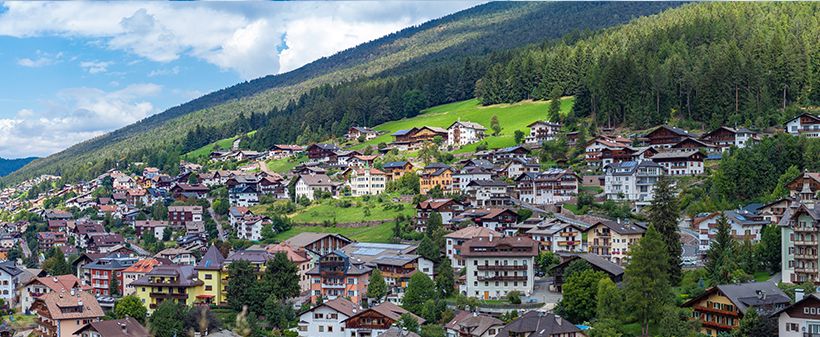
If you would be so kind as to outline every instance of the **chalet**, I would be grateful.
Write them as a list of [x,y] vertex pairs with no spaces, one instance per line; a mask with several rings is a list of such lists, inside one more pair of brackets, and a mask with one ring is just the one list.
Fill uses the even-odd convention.
[[466,282],[461,287],[461,291],[471,297],[487,299],[499,299],[506,296],[510,291],[520,291],[524,296],[528,296],[533,292],[534,284],[534,258],[539,254],[538,243],[527,237],[516,237],[508,236],[496,237],[492,234],[487,237],[475,237],[463,243],[460,255],[466,259]]
[[420,194],[426,195],[433,187],[439,186],[442,191],[450,191],[452,186],[452,169],[449,165],[442,163],[431,163],[424,168],[424,172],[420,176]]
[[240,161],[245,160],[254,160],[265,156],[267,154],[263,152],[252,151],[248,150],[240,150],[242,151],[238,151],[236,155],[236,159]]
[[587,335],[580,327],[560,316],[552,313],[545,313],[533,310],[524,314],[503,327],[495,337],[534,336],[565,336],[586,337]]
[[539,144],[548,141],[556,139],[560,133],[560,129],[563,125],[556,123],[548,121],[537,121],[526,126],[530,129],[530,133],[525,138],[525,143],[530,144]]
[[259,192],[254,188],[250,186],[237,186],[229,190],[229,198],[231,205],[235,205],[243,207],[250,207],[255,205],[259,203]]
[[640,161],[636,162],[626,162],[610,164],[604,167],[604,172],[605,184],[604,189],[607,199],[619,201],[634,201],[638,209],[649,204],[653,197],[654,183],[663,175],[667,173],[665,167],[651,161]]
[[127,318],[104,321],[97,321],[91,322],[74,332],[74,336],[85,337],[146,337],[150,336],[148,330],[144,327],[135,319],[126,317]]
[[687,176],[704,174],[704,163],[705,155],[698,151],[687,151],[683,152],[661,152],[651,157],[652,161],[666,168],[667,174],[674,176]]
[[348,337],[343,321],[355,315],[358,310],[358,306],[343,297],[339,297],[332,300],[324,302],[300,314],[298,326],[296,329],[299,337],[325,336],[328,337]]
[[649,140],[649,145],[655,147],[667,148],[679,142],[688,137],[695,138],[698,136],[684,129],[675,127],[662,126],[645,135]]
[[97,215],[101,217],[107,216],[106,215],[106,214],[110,214],[113,218],[121,218],[122,214],[119,209],[120,208],[116,205],[99,205],[98,208]]
[[772,281],[763,282],[729,284],[716,286],[708,289],[702,294],[684,303],[682,308],[692,308],[692,318],[699,321],[701,325],[700,332],[709,335],[717,335],[723,332],[730,332],[738,327],[749,307],[753,307],[763,316],[785,309],[791,302],[791,298]]
[[507,234],[514,235],[516,231],[520,232],[538,242],[540,251],[550,251],[554,253],[562,252],[581,253],[587,251],[587,244],[582,238],[582,234],[585,230],[573,224],[562,221],[554,218],[550,218],[535,225],[534,228],[525,229],[525,225],[515,225],[507,229]]
[[345,140],[353,140],[357,139],[364,134],[365,141],[369,141],[376,138],[379,134],[379,132],[372,129],[373,128],[355,126],[350,128],[344,136]]
[[288,184],[289,182],[278,175],[274,175],[261,178],[258,185],[258,189],[261,194],[265,194],[270,195],[277,199],[288,199],[289,197]]
[[322,162],[324,161],[328,161],[330,157],[334,155],[334,151],[340,150],[340,148],[333,144],[312,144],[305,150],[308,154],[308,157],[310,160]]
[[284,244],[286,244],[295,249],[303,249],[317,256],[321,256],[333,251],[341,248],[353,242],[354,241],[339,234],[329,233],[318,233],[304,232],[282,242]]
[[160,189],[170,190],[177,183],[175,177],[171,177],[166,175],[158,175],[152,179],[153,181],[153,186]]
[[382,169],[387,175],[388,181],[393,181],[402,177],[406,173],[412,171],[413,165],[408,161],[398,161],[394,162],[390,162],[384,163]]
[[537,172],[541,170],[541,166],[536,160],[529,158],[514,158],[508,162],[504,168],[506,177],[514,178],[525,172]]
[[359,151],[347,150],[340,150],[332,152],[333,154],[328,161],[329,164],[336,166],[347,166],[356,162],[355,156],[360,156],[363,154]]
[[416,319],[420,325],[427,321],[406,310],[388,302],[384,302],[378,305],[368,308],[343,321],[346,327],[346,330],[351,332],[351,336],[364,337],[376,337],[388,330],[399,321],[400,317],[404,314],[412,315]]
[[8,260],[0,262],[0,297],[4,302],[4,303],[10,306],[16,306],[20,301],[20,297],[18,291],[18,285],[20,287],[22,270],[18,268],[15,261],[9,261]]
[[212,187],[218,185],[218,181],[215,177],[215,173],[199,173],[197,176],[197,180],[199,184],[209,187]]
[[238,220],[242,218],[247,215],[252,215],[252,212],[246,207],[242,207],[232,206],[229,210],[228,217],[229,215],[229,222],[231,226],[234,226]]
[[518,158],[526,159],[531,152],[531,150],[525,147],[519,145],[495,150],[492,154],[492,162],[501,162],[505,163],[514,160]]
[[551,169],[546,171],[535,173],[529,172],[518,175],[515,179],[516,185],[515,189],[519,194],[519,198],[524,202],[538,205],[551,204],[562,201],[567,201],[570,197],[578,194],[580,177],[571,170]]
[[453,268],[460,269],[466,267],[466,260],[461,255],[461,249],[464,242],[468,241],[474,237],[488,237],[491,235],[501,238],[502,234],[491,229],[479,226],[469,226],[457,231],[444,235],[447,240],[445,244],[446,247],[445,252],[446,257],[451,260],[451,265]]
[[66,244],[66,234],[62,232],[38,232],[37,237],[38,245],[42,251],[47,251],[52,248],[59,247]]
[[820,116],[808,113],[804,113],[785,122],[784,125],[785,132],[792,135],[798,135],[803,134],[810,138],[820,138]]
[[506,227],[515,223],[518,217],[518,214],[507,208],[485,208],[481,209],[470,209],[454,217],[451,221],[455,224],[472,221],[476,226],[480,226],[492,229],[495,231],[503,232]]
[[415,127],[411,129],[404,130],[400,130],[390,135],[396,138],[392,144],[395,146],[401,146],[407,148],[412,148],[420,146],[424,142],[431,142],[437,136],[441,136],[446,144],[449,140],[448,132],[445,128],[437,127],[424,126],[422,127]]
[[139,203],[145,206],[147,192],[143,189],[128,189],[126,192],[126,203],[128,206],[135,207]]
[[352,302],[360,305],[362,301],[362,296],[367,292],[367,286],[372,269],[362,264],[358,264],[342,252],[337,249],[320,257],[319,261],[314,268],[305,273],[312,279],[311,286],[311,295],[314,302],[320,296],[327,300],[331,300],[340,297],[347,296]]
[[748,239],[754,242],[759,242],[762,238],[762,228],[773,223],[769,220],[764,219],[763,215],[756,214],[743,209],[713,212],[703,216],[698,216],[693,219],[693,227],[698,231],[699,249],[701,252],[705,252],[717,234],[717,227],[718,221],[722,215],[730,226],[731,236],[737,240],[741,241]]
[[708,141],[688,137],[670,147],[670,151],[674,152],[689,151],[697,151],[703,149],[708,152],[712,152],[719,151],[720,147]]
[[441,216],[443,225],[447,226],[451,225],[451,219],[456,215],[462,212],[465,208],[464,204],[453,199],[430,199],[420,202],[419,204],[413,207],[417,210],[417,215],[413,219],[414,225],[416,226],[417,230],[425,228],[430,215],[434,212],[439,214]]
[[598,255],[619,265],[623,265],[629,252],[629,249],[643,237],[647,229],[646,225],[637,223],[627,222],[623,222],[619,219],[618,221],[603,220],[590,227],[586,230],[587,234],[587,245],[589,248],[589,252]]
[[447,145],[462,146],[480,141],[485,137],[486,128],[479,124],[474,122],[463,122],[459,120],[450,125],[447,129],[448,134],[447,141]]
[[799,288],[795,290],[795,303],[782,308],[769,316],[777,320],[778,332],[778,337],[799,337],[810,336],[820,334],[820,327],[817,323],[820,317],[820,294],[816,293],[808,294],[803,295],[803,289]]
[[74,289],[65,289],[60,292],[51,292],[36,298],[30,310],[38,316],[34,320],[38,323],[34,331],[37,336],[60,337],[73,337],[75,332],[88,324],[99,321],[105,315],[96,298],[90,293]]
[[61,210],[46,210],[44,216],[47,220],[67,220],[71,219],[74,215],[70,212]]
[[507,183],[502,180],[474,180],[469,183],[463,191],[468,195],[472,206],[477,207],[503,206],[511,203],[511,199],[507,191]]
[[227,182],[233,175],[230,171],[218,170],[219,171],[214,171],[214,179],[216,184],[219,185],[223,185],[227,183]]
[[305,273],[313,267],[312,258],[305,250],[296,249],[286,244],[280,244],[270,245],[265,249],[268,253],[275,255],[278,253],[284,253],[288,258],[292,262],[296,265],[300,281],[299,280],[299,285],[302,292],[308,292],[310,289],[310,279]]
[[173,247],[171,248],[167,248],[161,251],[154,256],[154,258],[162,258],[170,260],[173,263],[179,265],[194,265],[196,260],[192,252],[189,250],[182,248]]
[[180,183],[175,186],[171,189],[171,193],[178,197],[183,196],[187,198],[192,196],[196,198],[206,198],[208,190],[210,189],[206,186],[197,184],[184,184]]
[[187,234],[175,240],[178,246],[192,251],[197,250],[204,252],[206,251],[208,246],[208,242],[203,235],[193,234]]
[[125,244],[124,238],[119,234],[109,234],[105,233],[102,235],[94,235],[90,236],[90,240],[88,242],[88,251],[91,252],[104,253],[108,253],[112,247]]
[[332,182],[328,176],[324,174],[302,174],[294,179],[295,191],[297,200],[303,196],[307,197],[309,200],[313,200],[317,197],[316,192],[322,193],[326,192],[335,193],[336,189],[342,184],[333,182]]
[[[630,148],[632,143],[630,140],[620,137],[610,137],[601,135],[588,141],[585,148],[585,160],[588,166],[604,166],[610,163],[609,161],[605,164],[602,157],[603,151],[606,149],[616,152],[609,152],[606,159],[612,159],[612,162],[617,162],[615,158],[622,158],[626,155],[619,151]],[[633,151],[628,154],[631,156]]]
[[562,292],[562,285],[566,282],[563,278],[564,270],[574,261],[580,259],[584,260],[589,263],[594,271],[604,272],[616,284],[622,282],[625,268],[595,254],[573,254],[570,258],[555,266],[550,269],[550,273],[553,277],[552,286],[554,291]]
[[267,216],[261,215],[247,215],[236,222],[237,236],[242,239],[254,241],[258,241],[262,239],[261,233],[262,229],[265,225],[271,224],[270,220]]
[[814,200],[820,190],[820,173],[816,172],[811,172],[805,171],[802,175],[795,178],[786,184],[784,187],[790,191],[789,195],[791,198],[795,198],[799,197],[803,200]]
[[763,217],[764,220],[769,221],[776,224],[780,222],[785,212],[793,201],[795,201],[790,198],[784,198],[762,206],[757,210],[757,214]]
[[28,313],[31,306],[36,298],[50,292],[61,292],[65,289],[75,289],[90,290],[91,286],[84,285],[80,279],[73,275],[62,275],[50,277],[40,276],[35,275],[21,286],[21,307],[23,312]]
[[466,189],[467,184],[475,180],[491,180],[493,177],[493,172],[474,166],[465,166],[458,170],[452,174],[452,189],[453,193],[457,193]]
[[444,327],[447,337],[493,337],[505,326],[504,322],[487,314],[480,314],[466,310],[460,312],[449,322]]
[[91,223],[78,223],[75,227],[74,232],[70,234],[75,238],[75,241],[80,248],[86,248],[91,236],[98,234],[105,233],[105,228],[101,224]]
[[303,148],[298,145],[274,145],[269,149],[269,153],[273,157],[286,157],[294,155],[302,152]]

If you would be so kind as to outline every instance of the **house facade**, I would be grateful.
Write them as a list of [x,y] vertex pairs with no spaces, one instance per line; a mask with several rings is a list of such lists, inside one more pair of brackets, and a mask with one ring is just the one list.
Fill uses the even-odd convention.
[[666,169],[662,166],[651,161],[640,161],[638,162],[626,162],[610,164],[604,167],[604,176],[605,180],[604,193],[608,199],[618,201],[630,201],[635,202],[637,208],[639,209],[649,204],[653,198],[654,183],[663,175],[666,174]]
[[367,292],[367,286],[372,269],[361,264],[356,264],[346,255],[342,252],[337,250],[329,253],[321,257],[315,267],[306,273],[311,279],[311,292],[312,300],[315,304],[317,296],[321,296],[326,300],[331,300],[340,297],[346,296],[350,298],[352,302],[358,305],[361,304],[362,296]]
[[525,136],[525,143],[530,144],[539,144],[543,142],[556,139],[560,132],[560,128],[564,126],[558,123],[546,121],[537,121],[526,126],[530,131],[529,135]]
[[378,195],[385,191],[387,179],[386,173],[374,168],[366,168],[355,170],[355,174],[351,177],[351,190],[353,196],[374,195]]
[[485,131],[488,129],[477,123],[467,121],[466,123],[459,120],[452,124],[447,128],[448,136],[447,141],[447,145],[462,146],[474,143],[482,140],[485,136]]
[[526,297],[533,292],[533,268],[534,258],[538,253],[538,243],[527,237],[498,237],[491,234],[486,237],[476,237],[462,244],[461,256],[465,258],[467,280],[460,292],[470,297],[489,299],[499,299],[506,296],[510,291],[521,291]]
[[587,244],[589,252],[609,260],[618,265],[623,265],[632,246],[636,244],[645,233],[647,228],[645,226],[634,223],[604,220],[599,222],[587,229]]

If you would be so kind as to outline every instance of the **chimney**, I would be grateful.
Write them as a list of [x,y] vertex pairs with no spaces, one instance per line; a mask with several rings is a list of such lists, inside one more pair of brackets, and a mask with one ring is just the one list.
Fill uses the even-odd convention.
[[124,335],[125,335],[129,334],[127,332],[127,325],[124,321],[121,325],[121,328]]
[[492,242],[493,238],[493,234],[491,232],[489,235],[489,242]]
[[555,318],[556,322],[559,326],[562,325],[562,320],[561,316],[557,315],[555,315]]
[[798,302],[802,300],[804,296],[804,290],[800,288],[796,288],[798,289],[795,289],[795,302]]

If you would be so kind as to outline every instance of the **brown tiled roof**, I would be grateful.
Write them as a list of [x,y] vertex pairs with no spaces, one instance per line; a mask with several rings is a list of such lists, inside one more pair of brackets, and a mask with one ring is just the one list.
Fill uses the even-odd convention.
[[342,297],[337,297],[337,298],[323,303],[308,310],[308,312],[316,309],[322,306],[326,306],[348,317],[354,316],[355,314],[356,305],[350,301]]
[[74,275],[59,275],[61,276],[45,277],[39,277],[31,279],[25,286],[36,283],[40,283],[55,292],[61,292],[64,290],[68,291],[73,288],[82,288],[87,291],[92,288],[89,286],[82,286],[82,282]]
[[[538,242],[524,236],[507,236],[505,237],[494,237],[491,241],[489,237],[476,237],[466,242],[462,246],[462,252],[461,256],[536,256],[538,253]],[[486,248],[500,247],[498,246],[510,246],[512,251],[502,252],[493,252],[489,250],[481,252],[472,251],[471,249],[479,247]],[[529,251],[516,251],[520,248],[529,248]]]
[[464,239],[471,239],[475,237],[487,237],[491,234],[498,237],[502,237],[502,234],[489,228],[478,226],[469,226],[454,232],[443,236],[447,238]]
[[74,335],[82,335],[82,331],[90,330],[95,331],[103,337],[146,337],[151,336],[149,333],[139,322],[132,318],[126,318],[124,319],[120,319],[104,321],[92,322],[86,325],[75,332]]
[[[37,301],[42,301],[46,306],[52,318],[56,320],[75,319],[86,319],[106,316],[95,297],[86,291],[75,291],[72,296],[70,289],[63,291],[46,293],[34,299]],[[82,308],[81,312],[64,312],[59,308],[68,307],[75,307],[82,303]]]
[[340,234],[332,233],[322,233],[304,232],[282,242],[289,244],[289,245],[298,249],[304,247],[322,239],[328,236],[333,236],[348,242],[348,243],[353,241],[345,237]]
[[[363,315],[366,312],[373,311],[379,313],[387,318],[397,322],[403,314],[408,313],[418,320],[419,325],[423,324],[426,320],[412,313],[389,302],[382,302],[382,303],[374,307],[364,310],[354,316]],[[350,320],[349,318],[344,321]]]
[[284,252],[290,260],[296,263],[301,263],[312,260],[306,255],[306,252],[295,249],[287,244],[280,243],[275,245],[269,246],[266,250],[268,253],[275,254],[279,252]]
[[445,199],[429,199],[421,202],[413,208],[425,209],[430,208],[434,210],[446,205],[451,202],[453,202],[456,204],[462,204],[450,198]]
[[515,335],[530,333],[528,337],[545,337],[549,336],[573,333],[582,333],[583,331],[574,324],[565,319],[559,317],[554,314],[535,311],[529,311],[519,318],[506,325],[498,334],[496,337],[508,337],[512,331]]
[[497,326],[505,326],[504,322],[491,316],[482,314],[476,315],[470,312],[462,312],[458,316],[448,323],[445,327],[459,331],[470,331],[470,335],[477,336],[483,335],[490,327]]
[[160,264],[159,260],[151,258],[153,259],[147,259],[141,260],[130,266],[121,272],[125,273],[147,273],[151,271],[154,267]]

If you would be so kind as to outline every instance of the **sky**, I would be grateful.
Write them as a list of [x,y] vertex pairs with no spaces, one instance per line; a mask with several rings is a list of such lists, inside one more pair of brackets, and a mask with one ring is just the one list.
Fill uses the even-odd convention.
[[417,24],[475,6],[475,1],[434,2],[430,1],[231,2],[20,2],[0,2],[0,154],[2,158],[42,157],[140,120],[213,91],[262,76],[287,72],[317,59]]

